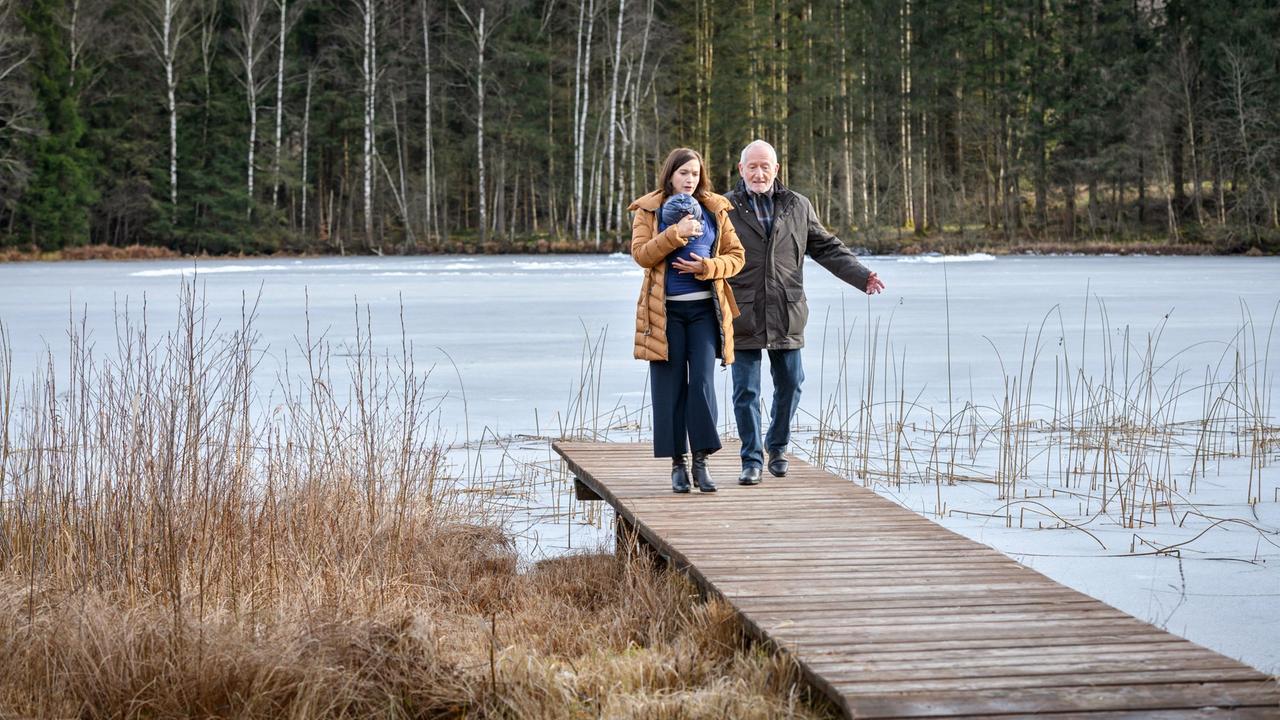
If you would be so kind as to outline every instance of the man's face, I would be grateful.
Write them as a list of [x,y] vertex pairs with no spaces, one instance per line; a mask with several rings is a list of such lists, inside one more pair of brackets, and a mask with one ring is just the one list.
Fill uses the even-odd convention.
[[768,149],[760,146],[753,146],[747,152],[743,161],[738,164],[739,173],[744,180],[748,189],[755,193],[764,193],[770,191],[780,167],[773,155]]

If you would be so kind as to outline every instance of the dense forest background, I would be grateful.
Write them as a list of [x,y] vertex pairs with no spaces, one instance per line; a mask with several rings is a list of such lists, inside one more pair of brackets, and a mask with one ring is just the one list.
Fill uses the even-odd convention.
[[1221,252],[1277,249],[1280,239],[1280,5],[1272,0],[766,0],[661,2],[641,0],[0,0],[0,246],[54,250],[89,244],[161,246],[184,252],[401,252],[468,249],[615,248],[628,227],[626,204],[652,187],[655,168],[671,147],[687,144],[704,152],[717,189],[733,186],[738,151],[752,138],[766,138],[780,149],[784,181],[812,197],[822,218],[851,242],[882,250],[932,238],[981,238],[988,243],[1056,242],[1060,248],[1138,239]]

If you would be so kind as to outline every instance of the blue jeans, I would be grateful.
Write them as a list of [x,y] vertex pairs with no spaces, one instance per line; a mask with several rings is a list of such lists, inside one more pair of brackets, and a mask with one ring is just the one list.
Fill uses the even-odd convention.
[[771,453],[785,452],[789,442],[790,425],[798,406],[804,376],[799,349],[788,350],[769,350],[769,364],[774,387],[770,424],[762,448],[760,427],[761,423],[760,397],[762,350],[737,350],[732,368],[734,410],[741,447],[742,467],[762,467],[764,463],[763,447]]
[[651,362],[650,367],[655,457],[672,457],[686,454],[688,450],[714,452],[722,448],[715,422],[717,414],[714,383],[714,371],[720,332],[713,299],[692,301],[671,301],[666,303],[667,319],[666,335],[668,346],[668,360]]

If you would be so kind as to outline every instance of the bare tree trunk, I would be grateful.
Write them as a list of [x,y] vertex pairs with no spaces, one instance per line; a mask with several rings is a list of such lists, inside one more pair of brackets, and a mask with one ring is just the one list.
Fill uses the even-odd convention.
[[392,116],[391,121],[394,137],[398,170],[398,185],[383,161],[380,154],[378,159],[387,177],[388,185],[391,189],[401,219],[404,225],[405,236],[401,251],[407,254],[412,245],[416,245],[416,238],[413,232],[409,207],[409,195],[405,170],[406,160],[401,139],[402,134],[398,114],[395,91],[388,94]]
[[202,5],[199,13],[198,22],[200,34],[200,47],[204,84],[204,118],[202,124],[202,144],[208,142],[209,115],[211,111],[211,81],[212,63],[214,55],[214,45],[218,37],[219,17],[219,9],[217,4],[210,2]]
[[481,228],[481,241],[486,241],[488,237],[486,207],[487,188],[485,175],[486,171],[484,151],[484,126],[485,118],[484,109],[485,101],[484,78],[485,44],[486,35],[485,30],[486,8],[481,8],[479,16],[477,63],[477,99],[478,105],[476,126],[478,181],[478,200],[479,224]]
[[637,196],[637,191],[635,185],[637,156],[642,156],[637,138],[637,134],[640,121],[640,105],[643,98],[641,89],[644,84],[647,50],[654,11],[654,0],[649,0],[646,15],[645,29],[643,33],[638,68],[636,72],[636,81],[632,91],[632,117],[629,128],[630,134],[629,146],[631,151],[629,173],[630,191],[628,195],[633,198]]
[[143,18],[151,31],[151,47],[164,69],[169,132],[169,176],[170,222],[176,222],[178,182],[177,119],[176,104],[176,91],[178,80],[176,68],[179,46],[188,33],[191,15],[189,2],[185,0],[149,0],[145,7]]
[[435,160],[432,121],[433,108],[432,103],[432,80],[429,24],[427,13],[427,0],[423,0],[421,5],[424,49],[424,154],[424,233],[430,243],[430,238],[438,235],[438,224],[435,203]]
[[697,137],[698,149],[706,159],[714,155],[710,143],[710,125],[712,113],[712,99],[710,79],[712,77],[714,54],[714,31],[709,0],[695,0],[695,46],[698,63],[698,70],[695,74],[696,96],[698,118]]
[[915,223],[917,234],[923,234],[934,220],[929,208],[931,200],[929,191],[930,177],[930,165],[928,113],[922,113],[920,120],[920,152],[919,175],[921,180],[920,191],[920,198],[916,206],[917,217]]
[[[1252,230],[1255,222],[1267,214],[1275,215],[1274,211],[1267,213],[1272,203],[1268,202],[1265,181],[1255,171],[1256,148],[1249,132],[1252,98],[1249,88],[1252,84],[1245,61],[1239,48],[1227,47],[1226,55],[1229,78],[1231,110],[1234,116],[1234,129],[1239,141],[1239,158],[1244,169],[1248,192],[1236,199],[1236,209],[1243,206],[1246,225]],[[1261,217],[1257,212],[1249,196],[1259,194]],[[1220,202],[1220,208],[1225,204]]]
[[604,131],[603,125],[604,117],[597,124],[597,132],[593,146],[593,156],[591,162],[591,172],[588,196],[590,204],[588,233],[592,235],[596,248],[600,247],[601,196],[604,183],[603,172],[604,157],[603,156],[601,142]]
[[[772,100],[776,103],[773,115],[778,120],[778,149],[782,166],[781,174],[786,174],[788,165],[787,160],[790,156],[790,122],[788,97],[789,93],[789,55],[788,14],[785,6],[777,15],[776,30],[779,38],[775,50],[770,56],[774,62],[775,80],[775,93]],[[789,182],[788,178],[783,177],[783,182]]]
[[849,89],[850,71],[847,49],[849,41],[845,19],[846,13],[846,0],[840,0],[838,10],[840,21],[839,25],[840,51],[840,87],[841,143],[844,184],[843,190],[844,198],[844,214],[845,226],[853,227],[854,179],[853,159],[851,98]]
[[273,170],[272,201],[273,208],[278,207],[278,197],[280,181],[280,171],[282,136],[283,114],[284,65],[286,45],[286,34],[289,26],[287,4],[289,0],[276,0],[280,18],[279,33],[277,43],[277,75]]
[[[1172,182],[1176,187],[1177,183],[1170,177],[1171,167],[1171,159],[1179,152],[1177,147],[1171,148],[1167,147],[1161,135],[1158,151],[1161,174],[1160,182],[1162,186],[1168,187]],[[1175,198],[1173,193],[1166,193],[1166,214],[1170,236],[1176,243],[1181,241],[1178,213],[1174,206]]]
[[311,99],[314,76],[314,68],[308,68],[304,107],[301,164],[301,228],[303,233],[307,234],[308,182],[307,174],[308,168],[308,159]]
[[363,194],[365,245],[373,250],[374,231],[373,196],[373,184],[375,180],[373,169],[373,159],[376,152],[375,139],[377,76],[378,76],[376,46],[377,38],[377,0],[361,0],[361,10],[363,22],[362,56],[363,89],[364,101],[363,124]]
[[[1180,48],[1177,64],[1183,104],[1184,120],[1187,133],[1188,146],[1191,163],[1192,181],[1192,202],[1196,216],[1197,223],[1203,224],[1203,215],[1201,194],[1201,177],[1198,162],[1196,131],[1194,108],[1194,90],[1196,69],[1192,65],[1185,42]],[[1174,151],[1179,151],[1175,146]]]
[[169,115],[170,161],[170,184],[171,222],[176,221],[177,196],[177,140],[176,91],[177,78],[175,71],[175,62],[177,46],[177,39],[174,26],[174,0],[165,0],[165,8],[163,20],[163,47],[166,81],[166,105]]
[[910,0],[906,0],[900,12],[901,29],[900,42],[900,106],[899,115],[900,161],[902,176],[903,214],[902,226],[907,226],[915,224],[915,215],[913,188],[910,105],[911,89],[910,56],[911,50],[910,11]]
[[[756,46],[759,38],[756,21],[756,0],[747,0],[746,12],[748,21],[748,31],[747,35],[752,45],[750,49],[750,70],[752,78],[762,78],[762,66],[761,55]],[[748,118],[753,139],[761,138],[763,134],[761,129],[763,112],[761,100],[761,90],[759,82],[750,82],[749,87]]]
[[493,26],[486,26],[486,14],[487,8],[482,6],[478,14],[478,21],[474,21],[460,0],[456,0],[456,4],[473,33],[477,54],[476,76],[477,110],[476,128],[478,183],[477,191],[478,199],[478,218],[482,243],[488,239],[486,172],[484,152],[484,107],[485,101],[484,78],[485,50]]
[[[861,83],[863,98],[862,156],[863,170],[862,188],[863,202],[863,226],[870,228],[878,222],[879,211],[878,202],[878,159],[876,151],[876,144],[872,141],[876,125],[875,104],[874,96],[868,89],[868,59],[869,53],[864,50],[861,73]],[[864,25],[862,33],[862,47],[867,48],[867,33]]]
[[261,37],[267,0],[241,0],[237,6],[239,45],[238,50],[244,75],[242,81],[245,87],[250,119],[250,130],[247,157],[247,178],[248,200],[245,217],[251,219],[254,204],[255,168],[258,116],[258,95],[263,89],[263,79],[259,77],[258,70],[269,44]]
[[[961,85],[956,88],[956,108],[955,141],[955,164],[960,201],[957,214],[961,233],[963,234],[966,217],[965,210],[968,206],[965,165],[964,160],[964,125],[965,121],[964,106],[964,89]],[[957,51],[957,62],[961,59]]]
[[578,55],[575,69],[574,146],[574,239],[581,240],[585,230],[586,192],[584,172],[585,156],[585,128],[589,105],[590,75],[592,42],[595,14],[595,0],[586,0],[585,5],[580,0],[580,10],[578,32]]
[[[615,159],[617,128],[618,73],[621,62],[622,32],[626,0],[619,0],[618,5],[617,26],[609,105],[609,125],[607,137],[607,179],[609,187],[607,222],[607,229],[612,230],[618,227],[620,213],[617,204],[617,198],[620,193],[615,168]],[[599,237],[597,233],[596,247],[599,248]]]

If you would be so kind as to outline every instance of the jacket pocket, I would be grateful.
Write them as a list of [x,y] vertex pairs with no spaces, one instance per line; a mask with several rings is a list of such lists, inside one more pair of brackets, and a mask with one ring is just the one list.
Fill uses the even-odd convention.
[[738,314],[734,320],[734,336],[747,337],[760,333],[761,323],[760,312],[763,308],[756,308],[754,289],[744,289],[734,290],[727,283],[725,287],[727,293],[733,298],[738,310]]
[[785,296],[787,303],[787,336],[802,336],[807,323],[808,315],[807,303],[803,289],[796,287],[791,287],[785,289]]

